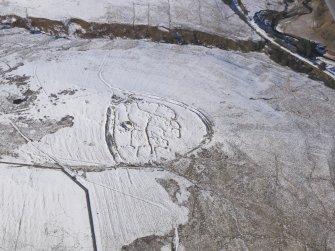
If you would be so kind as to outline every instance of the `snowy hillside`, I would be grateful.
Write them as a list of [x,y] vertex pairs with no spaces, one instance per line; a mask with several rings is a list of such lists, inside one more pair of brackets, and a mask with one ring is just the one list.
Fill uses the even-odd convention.
[[[58,37],[3,25],[0,34],[0,210],[0,249],[8,251],[63,250],[99,251],[156,250],[164,251],[223,250],[335,250],[335,232],[333,226],[335,219],[335,145],[334,141],[335,91],[327,87],[321,82],[276,63],[267,55],[270,47],[246,53],[201,45],[155,43],[146,39],[84,39],[76,37]],[[88,21],[146,24],[157,26],[169,26],[203,30],[231,38],[261,40],[258,36],[221,1],[138,1],[134,4],[128,1],[38,1],[13,0],[0,2],[1,15],[11,14],[63,21],[75,17]]]

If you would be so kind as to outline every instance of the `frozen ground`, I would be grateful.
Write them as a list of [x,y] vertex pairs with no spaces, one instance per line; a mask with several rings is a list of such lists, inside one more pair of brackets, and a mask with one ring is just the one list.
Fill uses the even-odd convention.
[[[50,250],[56,244],[60,250],[91,250],[94,242],[98,250],[246,250],[318,250],[335,249],[335,230],[333,225],[335,208],[334,177],[334,145],[335,92],[322,84],[274,63],[264,53],[241,53],[197,46],[184,46],[152,43],[147,41],[58,39],[40,34],[32,35],[21,29],[1,30],[0,42],[1,66],[0,118],[1,158],[2,165],[0,205],[11,224],[0,224],[7,242],[0,242],[4,250]],[[45,221],[58,227],[53,230],[68,234],[50,235],[43,228]]]
[[1,250],[92,250],[93,246],[92,243],[90,225],[84,191],[62,172],[58,170],[54,170],[29,168],[23,166],[0,164],[1,171],[0,200],[1,217],[0,220],[0,234],[1,238],[0,243]]
[[257,41],[261,38],[246,24],[226,5],[220,0],[208,0],[204,1],[194,0],[179,1],[175,0],[142,0],[138,1],[122,0],[102,0],[98,1],[92,0],[76,0],[72,1],[64,0],[58,1],[32,0],[13,0],[9,1],[0,1],[0,15],[15,14],[24,17],[28,16],[42,18],[53,20],[65,21],[71,18],[78,18],[87,21],[103,23],[119,23],[139,25],[161,26],[167,28],[182,28],[207,32],[213,34],[221,35],[234,40],[253,40]]
[[133,242],[140,236],[161,235],[163,236],[178,227],[178,225],[187,223],[189,210],[185,205],[189,195],[187,189],[191,184],[186,180],[163,170],[151,170],[147,171],[134,169],[132,170],[121,168],[117,170],[100,172],[92,172],[88,173],[86,178],[95,206],[96,204],[97,220],[96,228],[99,229],[99,250],[119,250],[126,244]]

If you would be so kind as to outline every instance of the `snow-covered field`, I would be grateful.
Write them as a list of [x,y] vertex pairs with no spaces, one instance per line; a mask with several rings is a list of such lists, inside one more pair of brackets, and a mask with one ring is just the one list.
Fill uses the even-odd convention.
[[248,16],[251,17],[253,17],[255,13],[256,13],[262,10],[267,10],[284,11],[285,7],[285,5],[283,1],[279,0],[261,0],[257,1],[249,0],[241,0],[242,3],[248,12]]
[[[95,242],[99,250],[118,250],[140,238],[148,236],[170,236],[173,246],[192,250],[184,237],[180,239],[180,227],[194,221],[194,211],[188,203],[194,199],[191,191],[199,186],[197,180],[200,174],[205,184],[216,184],[205,178],[211,167],[196,163],[204,158],[200,151],[216,147],[233,159],[241,152],[248,156],[243,162],[256,164],[265,177],[276,177],[278,184],[285,190],[299,188],[300,197],[308,197],[313,206],[308,212],[317,218],[321,216],[318,202],[322,204],[326,213],[332,213],[335,204],[330,171],[332,167],[331,150],[334,146],[334,133],[335,93],[319,83],[272,62],[265,54],[232,52],[211,48],[150,43],[146,41],[58,39],[43,35],[32,35],[21,29],[1,30],[1,71],[2,79],[0,99],[2,109],[0,119],[2,134],[1,158],[2,166],[0,199],[2,211],[2,247],[6,250],[51,250],[53,246],[61,250],[91,250],[93,245],[88,208],[90,205]],[[294,197],[285,193],[279,206],[287,217],[299,210]],[[201,194],[214,203],[214,198],[221,190],[202,189]],[[212,213],[219,209],[232,213],[231,207],[227,203],[222,207],[214,207]],[[59,169],[63,169],[88,191],[89,199],[82,187]],[[188,160],[194,163],[194,168],[188,169]],[[281,208],[290,202],[293,209]],[[208,228],[224,224],[220,220]],[[333,242],[329,242],[329,247],[334,247]],[[223,183],[227,175],[220,178]],[[19,99],[23,102],[14,104]]]
[[[275,63],[263,52],[245,53],[201,46],[154,43],[146,40],[57,38],[43,34],[32,34],[20,28],[0,29],[0,250],[107,250],[174,250],[335,250],[335,231],[332,223],[335,219],[335,142],[335,92],[320,83]],[[71,18],[78,18],[89,22],[146,25],[204,31],[231,39],[260,41],[260,37],[225,4],[218,0],[194,1],[159,0],[155,1],[88,0],[80,1],[0,0],[0,15],[14,14],[23,17],[35,17],[66,22]],[[280,1],[243,1],[251,16],[261,9],[281,10],[283,6]]]
[[[87,174],[87,186],[91,193],[97,216],[97,220],[96,229],[98,229],[98,244],[99,250],[120,250],[123,245],[133,242],[140,236],[161,235],[166,235],[173,229],[177,228],[179,224],[185,224],[188,220],[188,208],[181,205],[187,201],[189,193],[187,189],[191,184],[186,180],[170,173],[160,170],[130,170],[121,168],[117,170],[100,172],[91,172]],[[170,180],[176,181],[175,185],[179,188],[176,194],[168,193],[160,182]]]
[[64,0],[58,1],[32,0],[13,0],[9,1],[0,1],[0,15],[16,14],[22,17],[30,16],[55,20],[65,21],[71,18],[77,18],[88,21],[103,23],[119,23],[139,25],[161,26],[168,28],[184,28],[192,30],[197,30],[224,36],[231,39],[246,40],[260,40],[260,37],[247,25],[226,5],[220,0],[208,0],[204,1],[194,0],[179,1],[175,0],[142,0],[138,1],[122,0],[76,0],[72,1]]
[[0,164],[1,171],[0,194],[0,207],[1,213],[0,222],[1,250],[92,250],[93,248],[89,218],[84,191],[62,172],[59,170],[53,170],[30,168],[22,166]]

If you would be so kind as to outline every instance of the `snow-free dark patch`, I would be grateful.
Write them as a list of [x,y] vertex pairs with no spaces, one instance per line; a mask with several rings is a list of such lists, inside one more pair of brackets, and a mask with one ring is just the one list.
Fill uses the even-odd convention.
[[16,104],[17,105],[22,103],[26,101],[27,100],[26,96],[25,98],[20,98],[13,100],[13,104]]

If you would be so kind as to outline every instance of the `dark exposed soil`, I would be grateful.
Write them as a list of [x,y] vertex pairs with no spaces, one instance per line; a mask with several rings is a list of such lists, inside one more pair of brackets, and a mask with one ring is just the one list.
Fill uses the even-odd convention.
[[166,246],[170,247],[170,250],[174,250],[172,245],[173,241],[172,232],[170,235],[164,236],[157,236],[155,235],[143,237],[136,240],[132,243],[128,245],[122,247],[121,251],[137,251],[141,250],[154,251],[160,251],[162,247]]
[[112,39],[117,37],[121,38],[138,39],[150,39],[155,42],[160,42],[176,44],[189,44],[209,46],[213,46],[222,49],[237,50],[245,52],[254,51],[259,51],[263,49],[264,45],[264,41],[240,40],[234,40],[219,36],[220,35],[211,34],[195,30],[179,29],[169,29],[162,27],[143,25],[120,24],[116,23],[109,24],[105,23],[86,22],[86,21],[79,19],[71,19],[64,22],[40,18],[29,17],[28,19],[13,15],[1,16],[0,21],[10,27],[17,27],[27,29],[34,33],[42,32],[51,35],[60,37],[77,36],[77,37],[90,39],[95,38],[108,38]]
[[[309,191],[302,192],[293,184],[301,182],[301,176],[296,181],[293,177],[290,181],[291,186],[287,188],[280,180],[285,178],[278,175],[278,171],[265,171],[266,167],[259,166],[243,152],[236,148],[234,157],[224,154],[218,145],[191,157],[186,157],[171,164],[167,169],[186,178],[195,184],[189,188],[190,195],[187,205],[190,211],[188,224],[177,227],[180,243],[186,250],[206,250],[211,251],[226,250],[327,250],[327,237],[335,231],[331,223],[334,217],[323,214],[321,209],[316,210],[305,206],[304,199],[313,200]],[[163,246],[169,245],[173,248],[173,230],[165,236],[151,236],[137,239],[128,246],[124,246],[122,250],[159,250]],[[278,170],[285,167],[278,161],[277,166]],[[285,206],[289,204],[296,209],[291,210]],[[171,192],[171,187],[166,189]]]
[[298,15],[288,20],[282,27],[285,32],[291,34],[295,34],[299,36],[319,42],[327,46],[327,49],[331,52],[335,52],[335,22],[324,0],[311,0],[308,4],[311,10],[307,13],[302,13],[305,15]]
[[[0,96],[0,113],[11,114],[10,118],[11,122],[16,124],[27,137],[36,141],[40,140],[45,135],[54,133],[63,128],[68,127],[72,127],[74,118],[71,116],[65,116],[58,121],[56,120],[51,120],[46,116],[42,119],[29,119],[25,113],[26,110],[36,105],[35,103],[39,93],[40,95],[41,88],[37,90],[32,90],[29,83],[30,77],[23,75],[14,75],[12,72],[24,64],[19,64],[6,70],[0,70],[0,91],[2,86],[8,85],[15,86],[17,90],[17,94],[9,94]],[[0,133],[2,137],[0,145],[0,157],[7,155],[15,156],[15,150],[21,145],[27,143],[26,141],[6,119],[5,121],[0,123]]]

